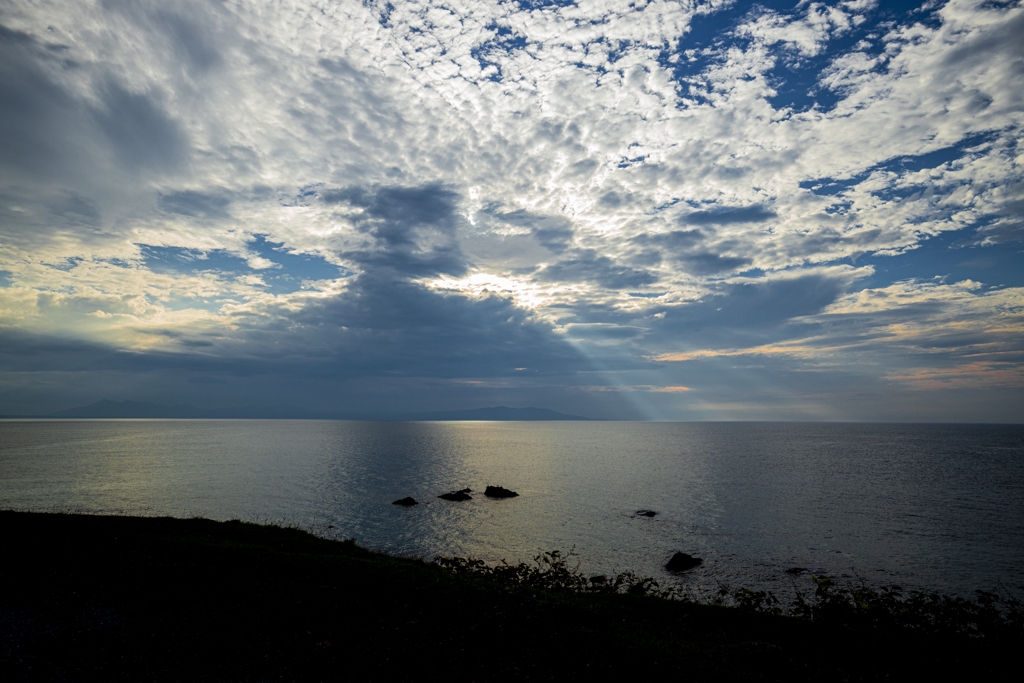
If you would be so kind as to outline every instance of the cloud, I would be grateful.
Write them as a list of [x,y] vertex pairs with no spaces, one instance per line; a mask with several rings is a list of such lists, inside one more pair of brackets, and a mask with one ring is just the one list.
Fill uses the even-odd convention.
[[370,191],[358,187],[324,191],[320,197],[326,204],[345,203],[363,210],[364,214],[355,219],[361,228],[364,224],[377,237],[391,244],[406,243],[411,232],[418,228],[428,226],[450,233],[454,228],[455,205],[458,198],[456,193],[437,185],[430,185],[416,188],[400,187],[386,187]]
[[0,24],[0,53],[3,65],[0,69],[0,89],[4,105],[0,110],[0,123],[7,132],[0,141],[0,165],[6,187],[16,182],[18,174],[28,174],[30,178],[41,178],[63,180],[80,168],[89,149],[89,137],[96,134],[88,107],[65,90],[52,74],[76,70],[76,65],[63,59],[59,52],[49,50],[47,45],[29,34]]
[[164,211],[185,216],[209,218],[225,218],[230,215],[226,210],[232,201],[226,196],[189,190],[172,192],[159,198],[158,205]]
[[346,217],[358,230],[369,234],[376,240],[377,249],[350,253],[349,257],[362,266],[372,268],[389,268],[411,277],[435,276],[440,274],[461,275],[466,271],[465,259],[456,240],[457,228],[462,219],[457,213],[459,195],[443,186],[434,184],[418,187],[386,187],[371,189],[356,187],[323,191],[320,196],[325,204],[342,204],[357,210]]
[[496,218],[506,224],[525,227],[538,242],[542,246],[555,253],[562,253],[573,243],[573,231],[571,222],[566,218],[559,216],[545,216],[520,209],[514,211],[490,213]]
[[800,359],[820,367],[868,361],[901,369],[887,371],[883,379],[915,388],[982,388],[989,380],[991,386],[1017,386],[1024,349],[1020,341],[1024,325],[1024,307],[1020,306],[1019,290],[1007,289],[984,290],[977,282],[953,283],[905,281],[881,289],[867,289],[840,297],[817,312],[794,320],[774,341],[745,348],[706,349],[663,354],[656,359],[662,361],[690,361],[715,358],[763,357]]
[[385,273],[371,272],[358,276],[343,295],[313,304],[294,314],[279,313],[304,330],[299,337],[325,346],[324,352],[336,359],[331,368],[318,370],[350,375],[395,375],[461,377],[514,375],[516,367],[528,367],[537,373],[562,373],[581,368],[582,358],[554,334],[550,326],[515,307],[508,300],[493,296],[472,299],[436,292],[414,284],[397,281]]
[[585,324],[570,324],[566,326],[566,333],[571,337],[579,339],[602,340],[618,340],[635,338],[643,335],[646,329],[639,327],[618,325],[602,323],[595,323]]
[[695,211],[682,215],[681,222],[692,225],[727,225],[740,223],[763,222],[777,217],[776,213],[761,205],[753,205],[745,207],[721,207],[708,211]]
[[[465,3],[457,10],[430,3],[228,4],[188,0],[168,8],[126,0],[90,5],[13,0],[0,11],[0,241],[0,317],[7,332],[84,344],[72,357],[111,357],[134,373],[172,366],[248,378],[249,390],[274,392],[255,378],[322,377],[383,398],[400,382],[415,403],[432,394],[416,377],[505,383],[508,367],[533,368],[518,387],[567,400],[577,386],[690,387],[693,392],[633,391],[640,414],[679,418],[696,394],[706,407],[747,404],[714,384],[742,393],[744,371],[774,387],[804,387],[777,405],[824,406],[817,394],[848,391],[838,403],[861,411],[876,388],[973,366],[972,353],[1012,368],[1020,283],[1011,268],[979,266],[1020,242],[1024,183],[1021,128],[1024,97],[1019,4],[950,1],[905,12],[865,0],[773,10],[729,2]],[[935,245],[972,245],[971,258],[948,259]],[[928,279],[954,273],[978,288]],[[839,370],[841,354],[856,359],[858,370]],[[998,375],[978,370],[978,386]],[[967,383],[928,386],[967,391]],[[767,388],[758,400],[775,406]]]
[[658,282],[657,276],[647,271],[618,265],[610,258],[599,254],[593,250],[574,250],[569,257],[550,265],[543,267],[534,277],[540,281],[555,282],[589,282],[612,289],[620,289],[633,288]]
[[709,295],[697,301],[662,307],[663,316],[654,323],[654,329],[685,330],[690,333],[728,329],[730,335],[759,335],[773,330],[791,320],[819,313],[839,299],[849,282],[851,273],[846,271],[838,273],[823,273],[781,278],[765,281],[726,282],[712,290]]
[[[236,312],[233,332],[211,334],[179,325],[171,328],[139,327],[139,335],[167,340],[156,348],[147,343],[129,351],[117,344],[104,344],[2,329],[2,372],[88,372],[107,371],[156,374],[174,371],[185,377],[219,374],[229,377],[273,376],[282,386],[295,387],[307,378],[344,380],[363,377],[426,377],[449,378],[517,376],[517,368],[529,368],[531,376],[560,376],[588,368],[586,360],[545,324],[503,299],[494,296],[474,299],[437,293],[414,284],[397,281],[385,274],[360,274],[348,289],[331,298],[320,298],[296,311],[269,301],[265,305]],[[82,310],[94,309],[97,304],[79,301]]]
[[177,124],[149,94],[129,92],[116,82],[108,82],[98,90],[102,102],[95,114],[99,128],[106,136],[119,162],[129,170],[175,170],[186,161],[190,147],[186,135]]
[[818,3],[813,3],[808,6],[803,17],[785,17],[768,10],[756,13],[754,18],[738,27],[736,31],[739,35],[752,37],[765,44],[782,43],[798,51],[801,56],[815,56],[822,50],[830,38],[846,32],[850,27],[850,16],[838,8],[824,6]]

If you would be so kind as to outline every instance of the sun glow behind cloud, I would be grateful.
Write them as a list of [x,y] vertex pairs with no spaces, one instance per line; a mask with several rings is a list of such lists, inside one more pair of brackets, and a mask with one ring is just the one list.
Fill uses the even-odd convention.
[[[560,298],[572,293],[572,289],[539,286],[526,278],[514,278],[482,272],[478,272],[463,278],[444,277],[425,282],[425,286],[436,291],[457,293],[473,297],[499,296],[512,298],[519,307],[532,310],[539,309],[553,301],[556,297]],[[585,288],[579,287],[577,291],[585,293]]]

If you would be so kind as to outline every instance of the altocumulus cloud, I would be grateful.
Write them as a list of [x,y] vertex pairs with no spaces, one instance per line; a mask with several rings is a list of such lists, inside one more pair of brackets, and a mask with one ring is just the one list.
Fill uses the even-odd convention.
[[759,5],[739,2],[381,2],[294,3],[185,1],[169,6],[123,0],[79,3],[13,0],[0,9],[0,401],[0,413],[42,412],[102,398],[194,403],[210,407],[281,404],[316,414],[411,412],[495,404],[532,405],[600,417],[676,419],[829,419],[1020,420],[1024,386],[1024,278],[1020,264],[1024,199],[1024,56],[1021,3],[955,0],[895,6],[866,0]]

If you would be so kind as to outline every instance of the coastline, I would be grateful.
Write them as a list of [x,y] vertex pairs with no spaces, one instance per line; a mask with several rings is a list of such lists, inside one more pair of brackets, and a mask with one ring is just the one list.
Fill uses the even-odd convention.
[[300,530],[238,522],[0,511],[0,529],[9,543],[0,578],[9,588],[2,600],[0,672],[8,680],[96,679],[111,680],[411,679],[530,680],[564,676],[578,678],[600,670],[625,676],[673,674],[732,680],[874,679],[882,676],[997,672],[1015,653],[1015,641],[920,635],[906,629],[899,638],[878,630],[639,595],[575,593],[508,585],[446,571],[436,565],[366,550],[349,541],[324,540]]

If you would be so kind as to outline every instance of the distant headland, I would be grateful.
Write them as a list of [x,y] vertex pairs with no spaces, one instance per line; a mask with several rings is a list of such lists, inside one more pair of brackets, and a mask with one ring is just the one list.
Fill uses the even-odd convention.
[[476,409],[419,413],[406,415],[402,419],[413,421],[589,421],[590,418],[562,413],[547,409],[529,407],[525,408],[515,408],[503,406]]

